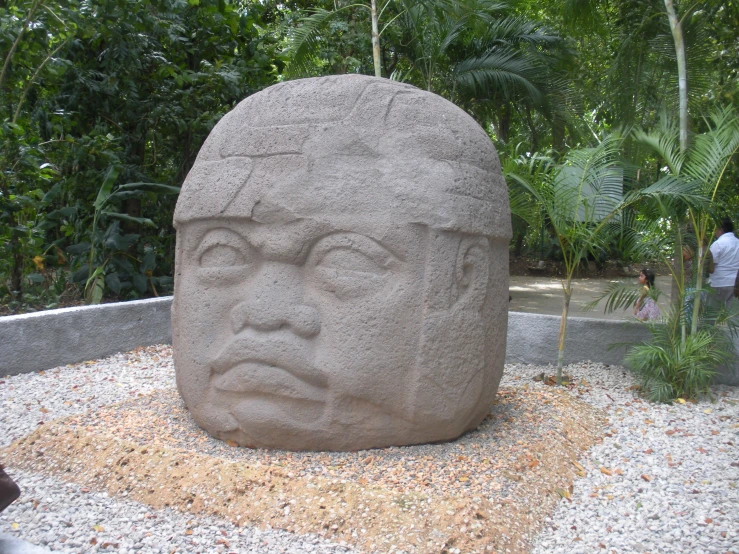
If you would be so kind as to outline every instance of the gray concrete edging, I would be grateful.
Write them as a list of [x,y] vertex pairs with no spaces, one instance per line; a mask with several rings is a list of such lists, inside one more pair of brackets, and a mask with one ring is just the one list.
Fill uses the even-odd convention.
[[[0,375],[10,375],[48,369],[62,365],[95,359],[141,346],[171,342],[171,327],[170,316],[172,297],[163,297],[154,299],[52,310],[14,316],[0,317]],[[569,317],[568,322],[565,349],[565,363],[588,361],[617,365],[622,363],[627,346],[609,347],[618,343],[634,344],[648,338],[646,329],[640,323],[577,317]],[[506,363],[552,364],[556,362],[560,316],[515,312],[509,312],[506,357]],[[723,370],[716,379],[717,383],[739,385],[739,364]],[[738,338],[734,347],[739,346]]]
[[141,346],[171,342],[170,312],[172,297],[162,297],[153,299],[51,310],[11,316],[0,317],[0,375],[10,375],[48,369],[62,365],[96,359]]
[[[624,321],[577,317],[568,317],[564,353],[564,364],[586,361],[615,365],[620,365],[629,346],[649,339],[649,333],[643,324],[636,321]],[[561,316],[516,312],[509,312],[506,358],[507,363],[556,364],[559,331]],[[739,357],[732,366],[721,368],[715,378],[714,383],[739,386]],[[735,352],[739,352],[739,336],[733,339]]]

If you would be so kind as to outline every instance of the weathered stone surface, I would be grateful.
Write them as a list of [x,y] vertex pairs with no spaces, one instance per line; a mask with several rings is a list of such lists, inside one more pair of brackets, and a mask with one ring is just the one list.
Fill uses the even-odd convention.
[[485,133],[466,113],[440,97],[403,84],[356,74],[281,83],[244,100],[213,129],[185,183],[175,211],[177,239],[173,341],[178,388],[197,423],[215,436],[249,446],[298,450],[349,450],[447,440],[477,426],[489,411],[503,371],[507,323],[508,243],[511,233],[507,193],[495,150]]

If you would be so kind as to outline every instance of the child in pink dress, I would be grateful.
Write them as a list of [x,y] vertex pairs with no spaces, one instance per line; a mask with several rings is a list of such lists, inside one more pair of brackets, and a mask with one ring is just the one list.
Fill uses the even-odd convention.
[[641,270],[639,277],[639,284],[644,286],[644,291],[636,303],[634,310],[634,316],[641,321],[655,320],[661,318],[661,312],[654,299],[649,296],[649,290],[654,287],[655,275],[651,270],[645,268]]

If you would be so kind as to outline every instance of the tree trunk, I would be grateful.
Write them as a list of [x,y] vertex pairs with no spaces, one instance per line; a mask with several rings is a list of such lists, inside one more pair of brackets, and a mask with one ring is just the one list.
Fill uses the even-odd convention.
[[675,46],[678,74],[679,110],[680,134],[680,149],[683,153],[687,150],[688,144],[688,102],[687,79],[686,54],[684,38],[681,21],[678,18],[674,8],[673,0],[664,0],[672,33]]
[[18,301],[22,300],[23,288],[24,261],[20,243],[16,237],[11,238],[11,250],[13,253],[13,264],[11,270],[11,295]]
[[514,254],[516,257],[520,257],[521,255],[522,250],[523,246],[523,241],[525,237],[525,233],[523,232],[518,232],[516,238],[514,250]]
[[[138,129],[134,127],[127,133],[131,141],[135,140],[130,151],[130,159],[140,168],[146,167],[146,149],[145,144],[147,131]],[[124,204],[124,210],[126,214],[132,217],[141,217],[141,213],[142,203],[140,198],[128,198]],[[141,234],[142,227],[139,223],[123,220],[121,228],[125,234]],[[128,252],[135,256],[136,249],[135,244],[132,244]]]
[[498,126],[497,130],[498,138],[501,142],[507,143],[510,135],[511,111],[510,104],[506,103],[500,108],[498,115]]
[[570,302],[572,294],[571,282],[569,281],[563,282],[564,296],[564,302],[559,331],[558,352],[556,382],[560,386],[562,383],[562,372],[564,356],[564,348],[566,333],[567,320]]
[[670,299],[673,306],[678,306],[680,301],[680,283],[684,283],[684,266],[682,256],[683,247],[682,242],[681,227],[681,223],[679,220],[676,225],[674,246],[673,259],[673,278],[671,282]]
[[552,123],[552,135],[553,147],[556,153],[558,159],[565,151],[565,123],[564,119],[555,114]]
[[379,32],[377,14],[376,0],[371,0],[371,12],[372,34],[372,40],[373,58],[375,74],[376,77],[381,77],[381,57],[379,37]]
[[538,135],[535,125],[531,116],[531,110],[530,106],[526,106],[525,112],[526,116],[527,123],[530,131],[531,139],[531,148],[532,152],[537,152],[539,148],[539,144]]
[[[683,154],[688,150],[688,101],[686,55],[684,37],[681,22],[677,16],[674,7],[673,0],[664,0],[675,46],[678,74],[679,110],[679,134],[680,150]],[[682,259],[682,251],[680,222],[678,222],[676,232],[676,240],[673,266],[674,280],[684,284],[684,275]],[[671,302],[676,305],[679,301],[678,284],[673,282],[671,293]]]

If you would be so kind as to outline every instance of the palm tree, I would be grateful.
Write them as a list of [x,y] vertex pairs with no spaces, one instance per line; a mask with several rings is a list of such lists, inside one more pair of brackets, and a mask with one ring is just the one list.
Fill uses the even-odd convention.
[[[716,367],[731,357],[733,348],[720,328],[728,326],[732,330],[735,326],[734,315],[723,310],[709,309],[705,306],[705,295],[709,290],[703,280],[709,251],[707,247],[716,221],[723,215],[717,209],[723,198],[729,194],[724,183],[730,164],[739,150],[739,117],[733,109],[727,108],[715,111],[706,121],[707,131],[694,136],[692,143],[684,153],[681,149],[680,130],[674,128],[655,133],[635,132],[636,140],[652,150],[665,164],[664,174],[653,186],[661,189],[667,193],[655,198],[652,206],[644,206],[652,211],[653,220],[667,221],[674,232],[666,236],[674,239],[673,249],[682,253],[682,244],[689,244],[694,253],[692,275],[685,275],[682,256],[678,256],[674,265],[670,263],[669,248],[654,248],[653,240],[640,241],[644,255],[658,255],[670,270],[677,285],[678,301],[672,306],[665,326],[652,328],[654,343],[634,346],[625,361],[641,375],[645,392],[652,400],[669,401],[681,395],[692,397],[707,390]],[[633,294],[626,293],[622,287],[612,286],[598,300],[607,296],[607,312],[633,303]],[[681,191],[682,195],[670,195],[675,190]]]
[[493,120],[499,140],[507,141],[511,114],[517,108],[536,109],[548,115],[557,110],[564,111],[563,106],[557,99],[567,96],[566,81],[558,75],[556,68],[569,53],[562,38],[543,24],[511,13],[510,5],[496,0],[438,0],[432,3],[419,3],[406,10],[397,22],[403,31],[404,43],[399,48],[411,65],[403,78],[447,98],[474,114],[480,121]]
[[[623,170],[619,160],[620,136],[612,135],[594,147],[571,150],[559,165],[547,158],[540,158],[538,162],[526,165],[523,171],[518,171],[515,162],[508,162],[503,169],[512,190],[521,189],[531,196],[544,214],[561,247],[565,271],[562,283],[564,301],[559,333],[556,383],[561,384],[567,321],[572,293],[572,280],[579,263],[590,253],[598,253],[604,248],[605,242],[604,232],[609,229],[608,222],[613,219],[624,206],[623,189]],[[514,192],[511,197],[516,197],[521,192]]]
[[624,192],[624,174],[626,167],[620,160],[621,136],[615,134],[607,137],[594,147],[572,150],[557,165],[550,158],[540,157],[535,161],[507,160],[503,168],[511,193],[513,214],[523,218],[534,216],[536,209],[520,210],[520,196],[525,193],[534,201],[536,208],[542,211],[561,248],[566,273],[562,279],[563,307],[558,340],[557,383],[561,384],[568,313],[572,292],[572,279],[579,264],[590,254],[597,256],[605,251],[614,232],[622,228],[618,221],[622,214],[636,205],[668,202],[690,206],[700,205],[701,192],[690,182],[665,178],[647,187]]
[[393,7],[402,13],[406,8],[402,0],[381,0],[378,8],[377,0],[369,0],[369,3],[354,3],[341,6],[337,3],[332,11],[317,7],[310,16],[301,19],[299,26],[288,33],[288,45],[286,53],[290,60],[284,74],[290,78],[300,77],[310,74],[311,67],[314,63],[320,44],[322,34],[331,20],[350,10],[356,9],[367,10],[370,16],[372,53],[374,72],[376,77],[382,77],[382,67],[380,39],[385,30],[396,20],[398,14],[393,15],[387,23],[380,30],[380,22],[386,13],[390,14]]
[[[696,250],[694,259],[696,280],[695,286],[699,290],[703,288],[703,271],[708,259],[707,245],[719,215],[713,209],[723,192],[722,185],[728,168],[739,147],[739,116],[730,108],[715,111],[706,121],[707,131],[695,136],[692,145],[685,151],[682,146],[682,131],[650,134],[642,131],[634,133],[637,140],[654,151],[666,164],[667,174],[656,183],[668,185],[676,184],[692,188],[696,194],[706,198],[710,204],[664,205],[667,210],[663,217],[668,218],[676,230],[677,242],[684,242],[684,228],[680,223],[686,219],[693,231]],[[701,300],[699,294],[695,301],[690,335],[697,331]],[[685,293],[685,279],[679,279],[679,291],[681,299]]]

